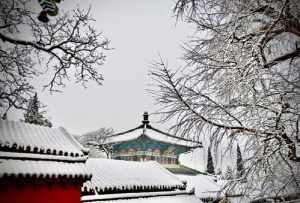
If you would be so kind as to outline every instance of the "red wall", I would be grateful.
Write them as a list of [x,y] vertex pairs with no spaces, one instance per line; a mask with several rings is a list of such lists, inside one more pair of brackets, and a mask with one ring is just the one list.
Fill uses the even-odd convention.
[[54,183],[26,184],[22,183],[21,186],[14,183],[8,183],[4,185],[2,181],[0,192],[0,203],[80,203],[80,186],[71,183],[71,184]]

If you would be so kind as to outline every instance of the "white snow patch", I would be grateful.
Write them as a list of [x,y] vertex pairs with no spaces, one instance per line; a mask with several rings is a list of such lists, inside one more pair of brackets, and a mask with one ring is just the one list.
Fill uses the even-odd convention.
[[212,197],[217,197],[222,194],[219,194],[220,190],[221,192],[222,187],[215,182],[215,178],[211,176],[205,175],[187,176],[189,175],[177,175],[177,177],[181,179],[183,181],[187,181],[187,190],[195,189],[195,194],[196,196],[201,198]]
[[84,183],[83,188],[85,187],[89,190],[96,188],[96,187],[100,190],[104,190],[110,188],[112,189],[117,188],[121,190],[130,190],[137,186],[144,188],[149,187],[162,188],[184,188],[184,186],[180,179],[156,162],[152,161],[146,162],[141,162],[125,161],[108,159],[98,158],[91,158],[87,160],[87,166],[93,176],[91,180]]

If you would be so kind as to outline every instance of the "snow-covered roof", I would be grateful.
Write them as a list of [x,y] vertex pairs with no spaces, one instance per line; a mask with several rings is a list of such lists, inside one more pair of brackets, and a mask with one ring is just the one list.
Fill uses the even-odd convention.
[[202,143],[198,141],[188,139],[183,137],[172,135],[168,133],[159,130],[155,128],[150,125],[150,121],[148,120],[149,116],[147,112],[146,111],[143,115],[143,117],[142,124],[137,127],[111,136],[106,139],[106,143],[119,143],[134,140],[140,137],[141,136],[146,136],[151,139],[154,140],[161,142],[170,143],[176,145],[181,145],[189,148],[193,148],[202,147]]
[[183,181],[187,181],[187,190],[194,188],[195,190],[195,195],[200,198],[215,197],[221,195],[220,192],[222,188],[222,187],[215,182],[213,177],[206,175],[204,175],[200,174],[195,176],[181,175],[175,175]]
[[146,162],[141,162],[125,161],[108,159],[98,158],[91,158],[87,160],[87,166],[90,171],[93,175],[91,180],[84,183],[82,190],[83,191],[99,193],[107,193],[110,191],[114,192],[116,191],[120,192],[129,191],[144,191],[153,190],[158,191],[165,190],[184,189],[185,187],[183,183],[177,177],[162,166],[156,162],[152,161]]
[[48,154],[70,156],[82,156],[89,151],[83,147],[63,128],[52,128],[29,124],[22,122],[4,120],[0,120],[0,150],[10,151],[25,152],[29,152],[37,154]]
[[7,177],[25,177],[48,178],[54,178],[56,179],[62,177],[75,179],[86,179],[90,178],[90,174],[87,170],[84,162],[79,162],[71,163],[52,161],[44,161],[26,160],[0,159],[0,178]]
[[142,125],[136,128],[123,132],[113,135],[107,138],[106,142],[109,143],[119,143],[137,139],[141,136],[146,136],[151,139],[154,140],[161,142],[170,143],[175,145],[179,145],[191,148],[201,147],[203,145],[199,142],[198,142],[179,137],[177,137],[161,131],[155,128],[148,124],[146,125]]
[[52,178],[73,178],[88,179],[92,176],[88,171],[85,165],[88,151],[79,144],[65,129],[61,128],[56,129],[28,124],[21,122],[0,120],[0,178],[13,177],[23,177]]
[[189,175],[195,175],[200,174],[200,172],[196,170],[186,166],[179,164],[165,164],[164,167],[168,170],[174,174]]
[[124,203],[157,203],[201,203],[203,202],[193,195],[190,194],[186,192],[180,191],[169,191],[167,192],[155,192],[137,193],[113,194],[101,195],[83,196],[81,199],[82,202],[104,203],[115,203],[113,202]]

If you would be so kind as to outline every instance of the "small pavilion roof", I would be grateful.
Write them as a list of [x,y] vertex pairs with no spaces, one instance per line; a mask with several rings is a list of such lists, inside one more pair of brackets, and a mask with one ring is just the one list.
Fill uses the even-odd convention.
[[159,141],[160,142],[171,143],[171,144],[184,146],[189,148],[193,148],[202,147],[202,143],[198,141],[192,140],[186,138],[175,136],[160,130],[151,126],[149,121],[148,118],[148,114],[146,111],[144,114],[144,119],[142,122],[142,124],[135,128],[122,132],[115,134],[111,136],[107,137],[106,143],[119,143],[134,140],[142,136],[145,136],[153,140]]
[[80,145],[64,128],[52,128],[40,126],[14,121],[0,120],[0,178],[13,177],[27,177],[50,178],[64,177],[69,178],[78,178],[87,179],[91,177],[91,175],[87,170],[85,164],[87,157],[88,150]]

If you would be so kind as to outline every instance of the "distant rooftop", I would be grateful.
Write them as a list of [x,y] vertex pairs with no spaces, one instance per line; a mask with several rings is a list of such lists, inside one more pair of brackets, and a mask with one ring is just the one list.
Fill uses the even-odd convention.
[[135,128],[122,132],[113,135],[109,137],[108,138],[106,142],[109,143],[118,143],[137,139],[141,136],[146,136],[150,138],[151,139],[162,142],[170,143],[175,145],[179,145],[187,147],[192,148],[202,147],[202,143],[198,141],[189,139],[183,137],[171,135],[172,134],[167,133],[155,128],[150,125],[149,116],[149,115],[146,111],[143,115],[143,117],[142,124]]

